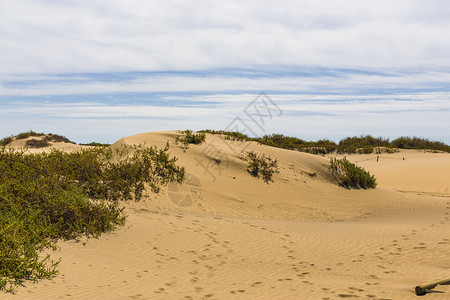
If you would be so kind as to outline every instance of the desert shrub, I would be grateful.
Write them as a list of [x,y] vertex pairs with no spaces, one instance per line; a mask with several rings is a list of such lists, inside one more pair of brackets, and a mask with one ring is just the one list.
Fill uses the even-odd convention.
[[176,136],[176,143],[181,143],[181,144],[184,149],[188,149],[189,148],[189,144],[200,144],[206,140],[206,134],[203,132],[195,133],[191,130],[180,131],[184,135],[180,136]]
[[30,139],[26,144],[30,147],[39,148],[49,146],[49,142],[63,142],[75,144],[74,142],[63,136],[55,134],[49,133],[50,134],[39,133],[32,131],[27,131],[29,132],[24,132],[17,135],[4,138],[0,140],[0,146],[6,146],[11,143],[15,139],[19,140],[22,139],[26,139],[30,137],[44,137],[40,139]]
[[368,172],[361,168],[350,162],[346,158],[340,159],[332,158],[330,161],[330,167],[333,174],[340,180],[340,184],[345,187],[350,188],[350,187],[357,188],[365,188],[363,189],[371,188],[375,188],[377,184],[375,177]]
[[374,148],[371,146],[364,146],[363,148],[359,149],[359,153],[362,154],[372,154],[374,152]]
[[26,146],[33,148],[41,148],[49,146],[51,144],[45,139],[34,139],[34,138],[26,141]]
[[204,133],[215,134],[219,135],[223,135],[225,140],[240,141],[248,141],[253,140],[253,139],[242,133],[234,131],[212,130],[201,130],[197,132]]
[[43,133],[38,133],[31,130],[30,131],[21,133],[15,136],[13,136],[17,139],[25,139],[29,137],[38,137],[46,135]]
[[297,150],[301,148],[311,146],[310,144],[303,140],[296,138],[292,137],[288,137],[280,134],[274,134],[270,135],[266,135],[260,138],[257,139],[258,143],[262,144],[286,149]]
[[274,160],[268,156],[262,154],[258,154],[252,151],[247,153],[247,157],[248,163],[247,170],[252,176],[257,177],[261,176],[265,183],[269,183],[269,181],[273,181],[271,176],[276,173],[279,173],[277,160]]
[[399,152],[394,148],[407,149],[426,149],[450,152],[450,146],[443,143],[415,137],[401,137],[391,141],[389,139],[381,137],[374,137],[370,135],[349,137],[340,140],[338,144],[329,140],[307,141],[294,137],[285,136],[281,134],[266,135],[262,137],[257,137],[253,138],[241,133],[218,130],[202,130],[198,132],[224,135],[226,140],[254,141],[264,145],[286,149],[295,150],[309,153],[322,155],[331,153],[346,154],[356,154],[360,153],[367,154],[373,153],[374,149],[380,154],[382,148],[388,153],[392,153]]
[[90,143],[79,143],[79,145],[86,146],[101,147],[107,147],[111,145],[112,144],[104,143],[92,142]]
[[40,252],[49,247],[55,247],[57,239],[76,239],[82,236],[95,237],[125,223],[125,217],[118,200],[140,200],[147,185],[153,192],[158,192],[161,185],[174,181],[182,182],[186,170],[176,165],[176,158],[169,156],[168,149],[146,148],[142,146],[135,146],[118,149],[104,148],[87,149],[70,153],[54,150],[49,153],[29,154],[0,147],[0,290],[12,291],[25,280],[36,280],[40,278],[48,278],[56,274],[57,261],[53,261],[47,256],[43,257]]
[[10,137],[6,137],[0,140],[0,146],[6,146],[10,144],[13,140],[13,138],[11,135]]
[[55,134],[53,134],[49,133],[51,134],[47,134],[44,139],[50,142],[61,142],[75,144],[74,142],[63,136]]
[[396,139],[391,142],[391,146],[396,148],[407,149],[422,149],[437,150],[441,151],[450,152],[450,146],[445,144],[441,142],[433,141],[431,141],[427,139],[416,137],[401,137]]
[[388,146],[389,144],[389,139],[387,139],[380,137],[376,138],[371,136],[372,135],[365,135],[367,136],[352,137],[348,137],[343,139],[339,141],[339,147],[343,148],[344,149],[347,147],[365,148],[366,147],[377,147]]

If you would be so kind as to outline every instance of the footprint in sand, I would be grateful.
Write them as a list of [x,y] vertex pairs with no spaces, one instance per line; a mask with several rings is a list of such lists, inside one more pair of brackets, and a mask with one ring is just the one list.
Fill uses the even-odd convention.
[[277,280],[280,281],[290,281],[294,279],[289,278],[281,278]]
[[362,289],[354,287],[348,287],[348,289],[359,292],[363,292],[365,290],[363,289]]

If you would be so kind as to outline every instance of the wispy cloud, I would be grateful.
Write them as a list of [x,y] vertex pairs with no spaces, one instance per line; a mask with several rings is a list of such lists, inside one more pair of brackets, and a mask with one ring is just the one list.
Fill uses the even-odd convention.
[[248,70],[206,70],[202,72],[134,73],[71,74],[59,76],[37,78],[33,76],[29,78],[25,76],[20,78],[15,77],[4,80],[0,87],[0,96],[37,96],[70,95],[105,94],[116,93],[141,93],[182,92],[186,93],[215,92],[257,92],[262,90],[287,93],[291,92],[314,93],[349,93],[357,94],[377,90],[377,93],[397,91],[419,91],[424,90],[431,91],[450,91],[450,72],[443,71],[425,71],[407,72],[400,70],[392,70],[385,72],[358,70],[323,69],[317,68],[292,68],[266,71]]
[[284,110],[283,118],[267,125],[266,132],[280,132],[312,139],[324,137],[333,138],[362,133],[395,137],[399,135],[421,135],[450,142],[448,117],[450,98],[450,40],[445,38],[450,30],[450,5],[444,0],[363,1],[359,0],[278,1],[204,0],[183,1],[129,0],[56,1],[44,0],[0,1],[0,136],[25,130],[58,131],[81,141],[98,140],[111,142],[123,136],[144,131],[187,128],[209,128],[222,129],[231,122],[260,91],[266,91]]
[[185,70],[231,67],[252,67],[266,65],[316,65],[332,67],[371,68],[394,67],[450,67],[450,40],[445,38],[450,30],[450,5],[445,0],[430,0],[425,3],[419,0],[378,1],[374,2],[356,0],[284,1],[267,0],[263,1],[239,1],[198,0],[190,1],[171,0],[165,1],[122,0],[62,1],[28,0],[20,1],[6,0],[0,2],[0,55],[2,59],[0,73],[5,74],[130,71]]

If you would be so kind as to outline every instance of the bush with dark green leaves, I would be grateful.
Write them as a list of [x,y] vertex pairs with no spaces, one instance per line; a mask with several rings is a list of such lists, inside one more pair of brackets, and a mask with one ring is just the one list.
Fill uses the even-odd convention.
[[215,134],[224,136],[225,140],[240,141],[249,141],[253,139],[251,138],[246,135],[239,132],[232,131],[214,130],[201,130],[197,132],[204,133]]
[[387,153],[394,153],[398,151],[394,148],[405,149],[426,149],[439,151],[450,152],[450,146],[443,143],[415,137],[401,137],[391,141],[389,139],[380,137],[373,137],[370,135],[349,137],[342,139],[337,143],[326,139],[315,141],[307,141],[294,137],[285,136],[281,134],[266,135],[254,138],[238,132],[234,132],[218,130],[202,130],[198,132],[224,135],[226,139],[230,140],[249,141],[254,141],[264,145],[281,148],[322,155],[331,153],[346,154],[371,154],[375,150],[378,154],[384,151]]
[[35,148],[41,148],[49,146],[51,144],[45,139],[36,139],[35,138],[27,140],[25,145],[28,147]]
[[0,146],[6,146],[10,144],[13,140],[13,138],[11,135],[10,137],[6,137],[0,140]]
[[92,142],[90,143],[79,143],[78,145],[88,146],[99,147],[107,147],[111,145],[112,144],[104,143]]
[[246,158],[248,162],[247,170],[252,176],[257,177],[261,176],[265,183],[269,183],[269,181],[273,181],[272,174],[279,173],[277,160],[274,160],[268,156],[262,154],[258,154],[252,151],[247,153]]
[[416,137],[401,137],[392,141],[391,144],[394,147],[404,149],[424,149],[442,151],[446,152],[450,152],[450,146],[445,144],[441,142],[433,141],[431,141],[427,139]]
[[29,132],[24,132],[17,135],[4,138],[0,140],[0,146],[6,146],[10,144],[14,139],[19,140],[28,138],[33,137],[33,139],[31,139],[26,142],[26,146],[33,148],[40,148],[49,146],[51,144],[48,142],[62,142],[76,144],[64,136],[50,133],[48,134],[43,133],[39,133],[32,131],[27,131]]
[[108,147],[88,149],[70,153],[54,150],[48,153],[31,154],[0,147],[0,290],[12,291],[26,280],[36,280],[42,278],[48,278],[55,275],[58,261],[52,261],[49,256],[42,255],[42,250],[54,247],[57,240],[77,239],[83,236],[90,237],[98,237],[101,233],[110,231],[124,224],[125,218],[119,200],[140,200],[147,186],[151,191],[158,192],[161,186],[169,182],[180,182],[184,179],[185,169],[176,165],[176,158],[168,155],[168,147],[160,149],[136,146],[113,149]]
[[371,188],[375,188],[377,184],[375,177],[366,171],[362,168],[350,162],[346,158],[340,159],[332,158],[330,161],[330,167],[332,172],[339,180],[341,185],[347,188],[365,188],[363,189]]
[[188,149],[189,148],[189,144],[200,144],[206,140],[206,134],[203,132],[195,133],[191,130],[184,130],[186,131],[181,131],[182,135],[176,137],[176,144],[181,143],[181,144],[184,149]]

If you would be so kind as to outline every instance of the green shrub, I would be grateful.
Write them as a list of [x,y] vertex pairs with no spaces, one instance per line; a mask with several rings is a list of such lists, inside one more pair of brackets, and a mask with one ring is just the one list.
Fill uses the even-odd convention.
[[274,160],[268,156],[262,154],[258,154],[252,151],[247,153],[247,157],[248,163],[247,170],[252,176],[257,177],[261,175],[264,182],[269,183],[269,181],[273,181],[271,176],[275,173],[279,173],[277,160]]
[[39,148],[49,146],[49,142],[62,142],[76,144],[64,136],[50,133],[49,134],[39,133],[32,131],[27,131],[29,132],[24,132],[14,136],[7,137],[0,140],[0,146],[6,146],[11,143],[15,139],[19,140],[22,139],[26,139],[30,137],[44,137],[41,139],[30,139],[31,142],[27,141],[26,145],[30,147]]
[[49,146],[51,144],[45,139],[34,139],[34,138],[26,141],[26,146],[33,148],[41,148]]
[[6,146],[12,142],[13,141],[13,137],[11,135],[10,137],[6,137],[0,140],[0,146]]
[[329,140],[307,141],[294,137],[285,136],[281,134],[266,135],[262,137],[251,138],[244,134],[236,132],[209,130],[202,130],[198,132],[224,135],[226,140],[255,141],[261,144],[280,148],[300,151],[309,153],[322,155],[331,153],[346,154],[368,154],[373,153],[374,149],[380,154],[382,148],[388,153],[392,153],[399,152],[394,148],[407,149],[425,149],[450,152],[450,146],[440,142],[430,141],[426,139],[414,137],[401,137],[391,141],[388,139],[380,137],[372,137],[372,135],[348,137],[340,140],[338,144]]
[[375,188],[377,184],[375,177],[368,172],[361,168],[350,162],[346,158],[340,159],[332,158],[330,161],[330,167],[334,175],[340,180],[340,184],[345,187],[350,188],[350,187],[357,188],[365,188],[363,189],[371,188]]
[[56,267],[58,263],[40,255],[41,251],[49,247],[54,247],[58,239],[76,239],[82,236],[95,237],[125,223],[125,216],[117,200],[140,200],[146,185],[154,192],[158,192],[161,185],[175,181],[180,182],[184,179],[185,170],[175,164],[177,159],[169,156],[167,149],[146,148],[142,146],[130,146],[119,149],[103,148],[85,149],[78,152],[66,153],[61,151],[53,150],[49,153],[29,154],[0,147],[0,290],[11,291],[24,281],[50,277],[56,274]]
[[391,146],[396,148],[407,149],[420,149],[437,150],[446,152],[450,152],[450,146],[445,144],[441,142],[433,141],[431,141],[427,139],[415,137],[401,137],[396,139],[391,142]]
[[100,147],[107,147],[111,145],[112,144],[104,143],[92,142],[90,143],[79,143],[79,145],[87,146]]
[[181,143],[184,149],[188,149],[189,148],[189,144],[200,144],[206,140],[206,134],[203,132],[195,133],[194,134],[192,130],[186,130],[180,132],[184,135],[180,136],[176,136],[176,143]]
[[44,139],[50,142],[61,142],[75,144],[74,142],[63,136],[55,134],[53,134],[49,133],[51,134],[47,134]]
[[25,139],[29,137],[38,137],[46,135],[43,133],[38,133],[31,130],[30,131],[21,133],[15,136],[13,136],[17,139]]
[[364,146],[363,148],[359,149],[359,153],[362,154],[372,154],[374,152],[374,148],[371,146]]
[[246,135],[242,133],[233,131],[213,130],[201,130],[197,132],[204,133],[206,133],[219,135],[223,135],[225,140],[240,141],[251,141],[256,139],[252,138],[251,138]]

